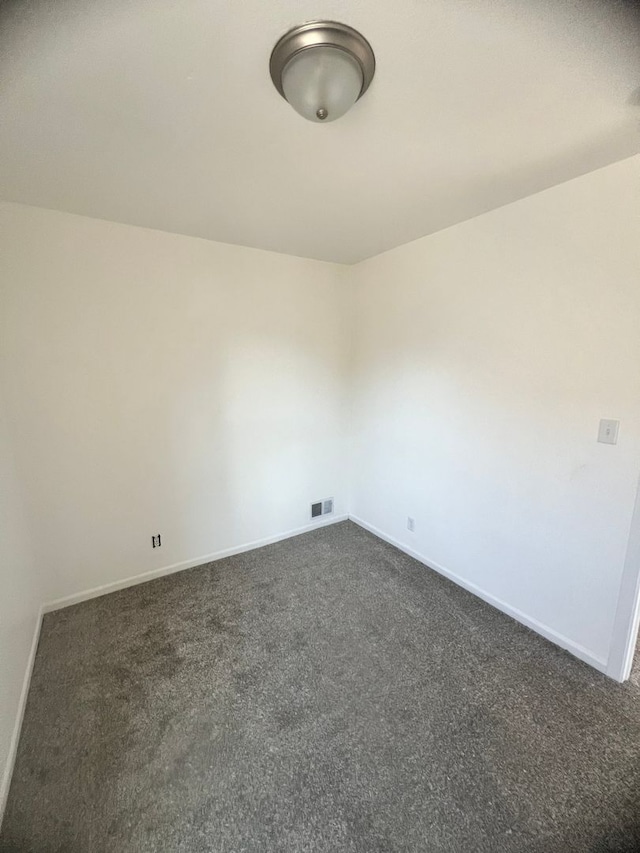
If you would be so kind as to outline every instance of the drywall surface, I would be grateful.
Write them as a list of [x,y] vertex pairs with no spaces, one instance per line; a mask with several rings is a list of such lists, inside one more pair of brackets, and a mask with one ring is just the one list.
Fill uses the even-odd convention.
[[15,749],[16,721],[20,714],[26,672],[29,668],[30,653],[39,621],[40,601],[36,582],[30,543],[29,525],[21,486],[19,482],[6,413],[0,392],[0,658],[0,822],[4,808]]
[[[640,467],[640,250],[639,185],[640,157],[636,156],[379,256],[355,267],[354,420],[352,514],[482,593],[600,663],[607,661]],[[599,418],[621,419],[617,446],[596,443]],[[407,530],[407,516],[415,517],[415,533]]]
[[[346,270],[339,266],[11,204],[0,207],[0,263],[1,297],[0,376],[5,380],[7,408],[15,426],[15,451],[20,477],[37,533],[34,543],[41,603],[303,527],[310,522],[310,502],[334,496],[336,515],[346,512],[346,314],[341,308]],[[151,536],[162,534],[162,548],[151,548]]]

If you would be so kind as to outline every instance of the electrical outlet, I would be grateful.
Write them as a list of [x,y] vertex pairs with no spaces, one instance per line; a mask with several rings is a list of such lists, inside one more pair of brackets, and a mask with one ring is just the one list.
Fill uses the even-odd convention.
[[407,529],[411,532],[415,532],[415,519],[411,517],[407,517]]
[[152,547],[154,548],[161,547],[161,536],[162,535],[158,534],[156,535],[152,535]]

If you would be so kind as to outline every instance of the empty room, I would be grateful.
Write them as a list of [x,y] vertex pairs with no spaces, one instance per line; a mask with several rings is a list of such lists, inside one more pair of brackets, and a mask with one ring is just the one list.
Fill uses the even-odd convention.
[[0,852],[9,853],[635,853],[640,850],[640,378],[640,8],[623,0],[242,0],[3,0],[0,11]]

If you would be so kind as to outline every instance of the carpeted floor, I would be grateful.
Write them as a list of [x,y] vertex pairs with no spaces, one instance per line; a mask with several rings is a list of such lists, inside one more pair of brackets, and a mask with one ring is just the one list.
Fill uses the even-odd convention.
[[630,677],[631,684],[639,689],[640,689],[640,636],[636,648],[635,655]]
[[640,687],[617,685],[348,521],[254,551],[61,610],[45,618],[0,845],[2,851],[150,853],[356,851],[454,853],[605,853],[640,850]]

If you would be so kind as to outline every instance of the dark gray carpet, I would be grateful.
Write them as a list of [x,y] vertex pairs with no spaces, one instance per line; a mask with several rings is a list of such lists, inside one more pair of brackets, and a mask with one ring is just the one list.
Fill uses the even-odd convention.
[[0,846],[3,851],[148,853],[218,851],[296,851],[376,851],[586,853],[640,850],[640,688],[609,681],[462,590],[348,522],[127,590],[48,615],[45,619]]
[[630,677],[631,684],[640,689],[640,637],[639,637],[634,657],[634,660]]

